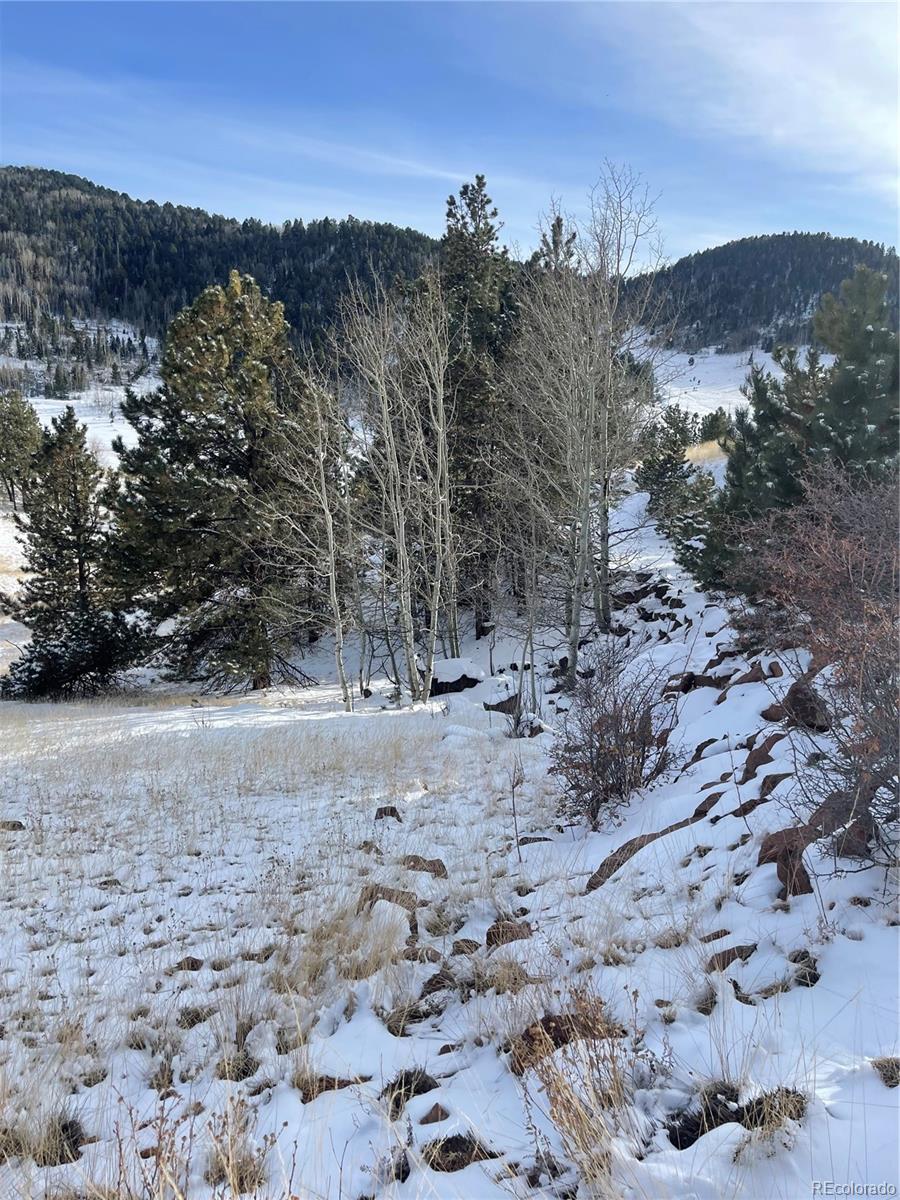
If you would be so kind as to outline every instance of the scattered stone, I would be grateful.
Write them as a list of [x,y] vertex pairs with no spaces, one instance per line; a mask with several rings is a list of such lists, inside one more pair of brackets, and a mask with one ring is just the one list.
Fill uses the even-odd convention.
[[205,961],[194,956],[187,956],[178,962],[173,969],[174,971],[197,972],[201,970]]
[[760,799],[767,799],[779,784],[785,780],[792,777],[792,772],[770,774],[764,777],[760,789]]
[[471,955],[480,949],[480,943],[473,939],[456,939],[451,946],[451,956],[462,955]]
[[771,751],[775,744],[786,735],[779,732],[773,732],[758,745],[752,746],[745,762],[743,774],[738,783],[742,785],[754,778],[760,767],[772,761]]
[[325,1093],[340,1090],[370,1081],[371,1076],[362,1076],[354,1078],[343,1078],[326,1075],[316,1075],[301,1071],[293,1080],[293,1085],[300,1093],[303,1104],[309,1103]]
[[520,1076],[537,1062],[551,1054],[556,1050],[575,1041],[623,1037],[626,1031],[608,1018],[602,1006],[597,1005],[594,1011],[579,1011],[568,1014],[548,1014],[532,1024],[521,1034],[512,1041],[510,1048],[510,1067],[513,1073]]
[[412,945],[405,948],[402,957],[408,961],[413,961],[427,963],[435,963],[441,961],[441,954],[436,948],[429,946],[424,946]]
[[757,660],[747,672],[733,679],[733,685],[758,683],[764,682],[765,676],[761,663]]
[[819,981],[821,977],[817,969],[817,961],[808,950],[803,949],[792,952],[788,957],[788,961],[796,967],[793,978],[794,983],[796,986],[809,988],[815,986]]
[[774,661],[769,664],[767,672],[768,677],[773,678],[779,678],[783,676],[784,672],[781,665],[778,661]]
[[391,1121],[398,1120],[409,1100],[416,1096],[426,1094],[439,1087],[437,1081],[420,1068],[403,1069],[383,1090],[380,1098],[387,1103]]
[[522,940],[531,937],[532,933],[530,925],[525,922],[499,918],[488,928],[486,936],[486,946],[490,948],[504,945],[516,940]]
[[420,1120],[418,1124],[425,1125],[441,1122],[449,1118],[450,1114],[441,1104],[435,1103]]
[[778,899],[786,900],[793,896],[813,893],[811,881],[802,860],[803,852],[819,835],[808,824],[789,828],[767,834],[762,843],[756,865],[775,864],[778,878],[783,885]]
[[744,963],[757,950],[757,943],[730,947],[719,951],[712,955],[706,966],[707,973],[723,971],[739,959]]
[[434,1170],[444,1172],[454,1172],[462,1170],[473,1163],[499,1158],[499,1153],[485,1147],[471,1134],[456,1134],[425,1145],[422,1149],[422,1157],[426,1164]]
[[689,1111],[668,1124],[667,1133],[672,1144],[682,1150],[687,1149],[706,1133],[728,1123],[737,1123],[745,1128],[772,1131],[783,1126],[787,1120],[801,1120],[807,1109],[807,1097],[792,1089],[779,1088],[755,1098],[742,1105],[738,1103],[738,1089],[725,1081],[708,1085],[700,1091],[698,1110]]
[[420,995],[420,999],[424,999],[431,995],[444,990],[453,989],[456,985],[456,979],[446,966],[441,968],[427,979],[423,985]]
[[438,878],[448,879],[447,868],[441,859],[437,858],[431,859],[426,859],[420,855],[407,853],[401,861],[403,866],[410,870],[419,871],[429,873]]

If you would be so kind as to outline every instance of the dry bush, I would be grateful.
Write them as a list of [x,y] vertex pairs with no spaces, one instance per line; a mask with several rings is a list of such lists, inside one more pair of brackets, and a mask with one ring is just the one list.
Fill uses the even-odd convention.
[[887,866],[897,858],[899,796],[897,767],[900,751],[898,728],[897,588],[900,571],[897,544],[898,500],[896,472],[875,477],[852,475],[832,465],[813,468],[804,478],[805,500],[793,508],[766,515],[744,532],[749,550],[741,566],[741,582],[757,603],[743,621],[767,645],[806,645],[813,653],[813,667],[831,666],[819,689],[829,736],[815,739],[809,761],[798,777],[806,801],[813,805],[825,800],[841,806],[843,825],[859,821],[858,851],[868,841],[867,855]]
[[553,771],[563,783],[567,809],[572,815],[587,816],[594,828],[602,814],[611,815],[628,802],[633,793],[659,780],[677,766],[667,741],[675,720],[675,706],[662,696],[665,674],[662,670],[642,664],[636,671],[634,659],[618,642],[593,649],[573,691],[571,705],[564,717],[562,733],[552,746]]

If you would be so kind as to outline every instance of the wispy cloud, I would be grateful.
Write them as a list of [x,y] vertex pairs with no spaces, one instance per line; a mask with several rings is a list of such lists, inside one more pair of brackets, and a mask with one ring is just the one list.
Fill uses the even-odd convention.
[[568,11],[584,32],[614,44],[630,68],[634,87],[628,99],[686,134],[728,141],[779,161],[784,167],[807,171],[895,204],[897,196],[897,7],[892,3],[761,3],[720,1],[716,3],[583,5]]

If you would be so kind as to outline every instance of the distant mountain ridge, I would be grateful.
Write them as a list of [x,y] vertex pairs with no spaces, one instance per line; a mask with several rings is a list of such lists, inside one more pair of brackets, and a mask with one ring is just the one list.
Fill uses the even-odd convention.
[[[8,166],[0,169],[0,320],[33,322],[41,314],[91,318],[119,318],[159,337],[174,315],[210,283],[224,281],[232,267],[253,275],[272,298],[284,301],[287,318],[298,336],[315,338],[333,319],[348,278],[373,272],[386,281],[414,277],[437,253],[438,242],[415,230],[348,217],[271,225],[255,219],[240,221],[188,207],[138,200],[77,176],[43,168]],[[889,275],[889,299],[896,312],[898,265],[896,252],[877,243],[819,233],[784,233],[746,238],[681,258],[658,276],[656,286],[670,296],[669,316],[677,322],[676,342],[687,350],[712,345],[728,350],[810,340],[810,320],[823,293],[835,290],[861,263]]]
[[334,317],[347,277],[374,272],[386,280],[416,276],[436,251],[436,241],[412,229],[355,219],[294,221],[275,226],[256,220],[239,221],[188,207],[138,200],[71,174],[31,167],[0,167],[0,319],[33,321],[41,312],[64,316],[121,318],[152,334],[161,335],[175,314],[212,282],[224,282],[232,267],[253,275],[272,298],[284,301],[288,321],[300,336],[313,336]]
[[826,234],[795,232],[748,237],[684,257],[658,275],[655,286],[671,297],[667,316],[678,326],[676,340],[686,350],[715,345],[724,351],[737,351],[758,345],[767,350],[778,344],[808,344],[812,338],[811,320],[824,293],[837,293],[841,283],[861,265],[888,275],[888,300],[896,320],[898,301],[898,258],[895,250],[873,242]]

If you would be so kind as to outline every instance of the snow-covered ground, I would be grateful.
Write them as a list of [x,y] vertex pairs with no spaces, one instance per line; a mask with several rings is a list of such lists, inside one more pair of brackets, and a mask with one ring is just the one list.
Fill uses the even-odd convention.
[[[310,666],[324,681],[310,690],[220,701],[181,695],[65,706],[4,704],[0,709],[0,1152],[0,1196],[226,1196],[236,1175],[260,1196],[335,1197],[631,1197],[691,1200],[811,1196],[813,1180],[859,1185],[897,1182],[898,1088],[889,1088],[872,1062],[897,1054],[897,920],[875,869],[829,878],[813,851],[814,891],[782,899],[776,865],[758,862],[764,835],[786,827],[799,734],[763,716],[805,661],[736,653],[727,613],[677,574],[663,540],[645,530],[637,564],[654,569],[651,591],[618,609],[639,653],[633,669],[715,677],[681,694],[670,745],[683,751],[680,770],[595,832],[560,815],[558,785],[547,769],[551,734],[511,740],[504,718],[483,708],[522,662],[515,641],[468,643],[464,652],[485,681],[413,711],[393,708],[380,689],[354,715],[342,713],[325,652]],[[695,1111],[706,1088],[735,1115],[679,1150],[666,1127],[681,1110]],[[627,499],[619,523],[639,524],[640,496]],[[548,686],[541,715],[551,728],[559,722]],[[77,1161],[52,1165],[60,1145],[72,1143]]]

